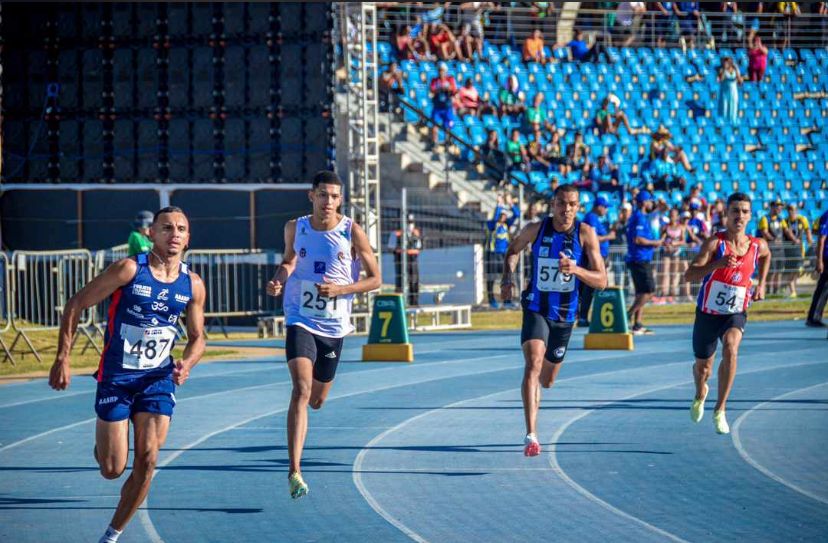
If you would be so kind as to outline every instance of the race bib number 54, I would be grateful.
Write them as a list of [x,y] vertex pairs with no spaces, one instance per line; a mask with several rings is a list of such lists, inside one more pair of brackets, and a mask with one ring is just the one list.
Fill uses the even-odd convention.
[[322,318],[328,319],[333,318],[338,318],[346,314],[346,301],[334,297],[330,298],[322,296],[319,294],[314,282],[310,281],[301,281],[300,315],[307,317]]
[[121,337],[123,341],[123,355],[122,366],[127,369],[144,370],[157,368],[167,361],[177,333],[172,327],[152,328],[143,328],[122,323],[121,330]]
[[719,281],[713,281],[707,298],[706,307],[707,310],[722,314],[729,314],[740,313],[744,311],[745,303],[745,299],[747,291],[746,287],[730,285]]
[[559,259],[543,258],[538,258],[537,283],[538,290],[544,292],[573,292],[575,283],[573,275],[560,272],[559,265]]

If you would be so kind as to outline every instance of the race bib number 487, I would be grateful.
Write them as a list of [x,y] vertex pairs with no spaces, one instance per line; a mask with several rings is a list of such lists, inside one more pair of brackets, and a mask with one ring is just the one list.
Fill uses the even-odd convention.
[[722,314],[729,314],[740,313],[744,311],[747,291],[746,287],[730,285],[719,281],[713,281],[707,297],[705,309]]
[[149,328],[143,328],[122,323],[121,330],[121,338],[123,342],[123,355],[122,366],[127,369],[144,370],[157,368],[167,361],[174,344],[176,333],[173,327]]
[[545,258],[538,258],[538,269],[536,275],[538,291],[547,292],[573,292],[575,285],[573,275],[560,272],[559,265],[559,259]]

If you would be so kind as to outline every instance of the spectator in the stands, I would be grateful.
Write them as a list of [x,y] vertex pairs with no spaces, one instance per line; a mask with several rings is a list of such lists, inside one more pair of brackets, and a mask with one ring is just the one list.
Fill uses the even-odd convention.
[[462,61],[465,60],[457,44],[457,39],[445,24],[439,24],[435,23],[428,26],[427,39],[431,54],[435,55],[438,59],[447,60],[457,59]]
[[545,64],[547,60],[544,48],[544,39],[541,31],[539,28],[535,28],[530,36],[526,38],[523,46],[522,57],[524,62],[535,62]]
[[754,38],[760,29],[760,17],[764,10],[764,2],[743,2],[742,9],[744,11],[751,14],[749,22],[750,24],[747,40],[749,44],[753,43]]
[[396,112],[397,108],[398,97],[404,94],[404,88],[403,75],[396,62],[392,61],[386,70],[382,72],[379,83],[380,97],[380,107],[383,112]]
[[686,241],[686,226],[681,223],[679,209],[674,207],[668,210],[668,219],[661,229],[661,237],[665,242],[661,249],[661,287],[660,292],[661,296],[668,297],[666,301],[671,302],[680,295],[680,284],[682,275],[685,270],[685,266],[681,259]]
[[654,25],[655,43],[654,45],[660,48],[665,48],[668,37],[672,34],[671,26],[674,21],[672,7],[674,2],[654,2],[655,12],[653,21]]
[[[502,275],[505,256],[510,240],[510,228],[520,217],[520,209],[509,193],[502,195],[498,195],[497,206],[493,214],[493,218],[486,222],[486,241],[484,251],[484,256],[486,271],[486,285],[489,305],[494,309],[500,308],[494,293],[494,283]],[[511,306],[511,300],[504,300],[504,305]]]
[[544,158],[552,167],[557,169],[562,175],[567,175],[569,172],[569,168],[566,164],[563,151],[560,134],[558,130],[552,130],[550,140],[546,145],[544,151]]
[[397,27],[394,37],[393,46],[396,57],[399,61],[408,60],[423,59],[428,56],[427,46],[420,36],[412,36],[412,29],[410,25],[401,25]]
[[670,157],[666,148],[662,148],[660,153],[655,159],[651,161],[649,170],[652,182],[652,189],[660,191],[665,191],[670,188],[676,176],[676,167]]
[[499,95],[500,111],[500,115],[521,115],[526,109],[523,94],[520,90],[518,78],[514,75],[510,75],[507,80],[506,84],[501,90]]
[[519,129],[515,128],[511,132],[510,138],[506,144],[506,152],[509,162],[509,169],[515,170],[519,170],[528,172],[530,168],[530,159],[526,147],[520,140],[521,133]]
[[767,66],[768,50],[763,44],[760,36],[755,36],[752,41],[752,45],[748,52],[749,63],[748,66],[749,81],[759,83],[763,81]]
[[450,6],[452,2],[432,2],[430,3],[417,3],[416,5],[424,10],[419,14],[420,21],[424,24],[442,24],[445,12]]
[[486,168],[489,172],[489,177],[493,177],[502,180],[508,166],[508,161],[499,137],[499,132],[491,128],[487,134],[487,139],[480,150],[482,157],[486,164]]
[[620,46],[629,47],[636,40],[642,17],[646,10],[646,2],[620,2],[616,10],[616,24],[612,31],[621,41]]
[[739,70],[731,57],[727,56],[722,58],[722,64],[718,71],[717,80],[720,84],[719,88],[718,105],[718,115],[730,124],[735,125],[739,123],[739,96],[738,85],[742,83],[743,79]]
[[794,19],[800,16],[801,14],[798,2],[776,2],[777,9],[776,10],[778,14],[775,19],[774,32],[774,36],[776,40],[776,47],[780,49],[788,48],[790,43],[790,35],[795,30],[794,23]]
[[686,171],[693,173],[695,170],[691,164],[688,157],[683,148],[672,143],[672,135],[669,130],[664,125],[660,125],[656,131],[652,135],[652,139],[650,149],[650,161],[655,160],[661,153],[663,149],[667,149],[673,162],[682,165]]
[[583,174],[589,171],[590,163],[590,150],[583,140],[583,135],[580,131],[575,134],[573,143],[568,146],[566,150],[565,163],[568,168],[568,173],[575,171],[579,171]]
[[613,164],[609,156],[605,153],[600,156],[597,161],[590,170],[590,177],[598,191],[611,192],[616,192],[623,195],[623,187],[619,182],[619,172],[618,167]]
[[540,171],[549,172],[552,166],[552,165],[546,158],[543,142],[543,138],[540,130],[535,130],[531,138],[526,146],[527,153],[530,161],[530,166],[533,171]]
[[532,106],[526,109],[524,120],[527,132],[538,132],[542,129],[549,131],[554,130],[554,125],[549,120],[549,113],[547,109],[544,105],[544,93],[538,92],[534,97]]
[[590,48],[586,42],[583,31],[578,29],[574,31],[573,39],[565,44],[555,44],[552,49],[568,48],[569,58],[574,61],[583,62],[598,62],[600,59],[600,53],[604,51],[601,42],[596,40],[595,44]]
[[460,10],[461,28],[460,44],[463,54],[467,59],[471,60],[476,52],[478,60],[486,60],[483,54],[484,32],[484,28],[483,21],[485,12],[494,8],[494,2],[464,2],[459,5]]
[[674,13],[679,18],[680,32],[680,43],[685,52],[689,45],[691,49],[695,48],[695,39],[701,19],[701,14],[699,2],[673,2]]
[[433,123],[432,130],[432,143],[436,149],[438,143],[439,129],[440,128],[447,132],[453,127],[456,119],[453,107],[453,98],[457,90],[456,83],[454,77],[448,74],[448,66],[444,63],[440,63],[438,70],[438,76],[431,80],[430,88],[432,95],[432,108],[431,119]]
[[490,91],[485,91],[480,99],[478,109],[478,116],[482,117],[484,115],[491,115],[498,116],[498,111],[491,99]]
[[470,115],[477,116],[480,103],[479,94],[473,83],[472,77],[470,76],[465,79],[463,86],[458,91],[455,98],[456,111],[459,116]]
[[618,134],[620,125],[623,124],[626,128],[629,134],[634,135],[645,132],[644,128],[638,129],[631,127],[626,113],[620,107],[620,99],[615,95],[611,93],[602,101],[600,109],[596,113],[594,120],[595,125],[598,129],[600,134]]

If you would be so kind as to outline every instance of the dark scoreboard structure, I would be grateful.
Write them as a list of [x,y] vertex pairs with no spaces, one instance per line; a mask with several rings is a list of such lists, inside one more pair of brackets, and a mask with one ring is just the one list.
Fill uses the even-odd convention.
[[[152,209],[163,203],[186,203],[186,211],[217,225],[229,218],[223,240],[211,239],[210,247],[263,247],[267,237],[255,222],[305,209],[307,200],[296,185],[306,183],[315,171],[334,164],[332,6],[328,3],[129,3],[2,3],[0,62],[2,66],[2,237],[6,249],[98,248],[124,242],[131,217],[140,209]],[[108,190],[136,184],[135,190]]]

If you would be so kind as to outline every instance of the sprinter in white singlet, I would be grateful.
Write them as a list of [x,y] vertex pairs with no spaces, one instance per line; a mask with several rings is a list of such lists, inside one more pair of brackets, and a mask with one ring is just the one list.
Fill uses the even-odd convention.
[[[273,297],[284,293],[283,305],[287,328],[286,351],[293,387],[287,418],[288,449],[290,465],[288,478],[291,497],[297,499],[308,493],[308,486],[302,478],[300,462],[307,432],[307,407],[319,409],[330,391],[342,349],[343,338],[353,330],[350,317],[353,295],[378,289],[381,283],[377,261],[366,235],[360,226],[338,212],[342,199],[342,182],[334,172],[321,171],[314,177],[309,197],[313,207],[313,213],[288,222],[285,227],[285,247],[283,260],[272,280],[267,285],[267,293]],[[366,271],[366,277],[359,280],[360,260]]]

